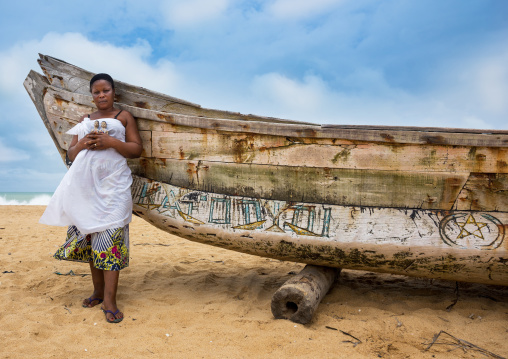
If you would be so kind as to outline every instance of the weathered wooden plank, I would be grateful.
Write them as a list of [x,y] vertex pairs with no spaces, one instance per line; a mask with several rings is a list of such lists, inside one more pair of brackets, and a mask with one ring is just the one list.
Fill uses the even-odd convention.
[[[299,238],[324,242],[337,242],[348,243],[404,246],[408,248],[423,246],[432,247],[434,251],[451,249],[477,249],[491,253],[507,252],[508,244],[504,242],[505,229],[502,223],[507,223],[508,214],[497,212],[472,212],[386,208],[367,208],[356,206],[346,206],[288,201],[280,201],[272,199],[234,196],[225,195],[220,193],[192,190],[134,176],[132,191],[133,202],[169,217],[183,218],[186,223],[200,224],[209,228],[215,227],[241,233],[265,233],[266,235],[291,234]],[[249,229],[246,224],[253,224]],[[470,231],[468,235],[463,229]]]
[[66,151],[62,149],[59,143],[59,140],[53,131],[49,121],[46,114],[46,110],[44,102],[44,97],[43,95],[46,91],[48,84],[48,80],[41,75],[31,70],[24,82],[24,86],[33,102],[47,130],[55,144],[58,151],[64,162],[65,160]]
[[301,137],[338,139],[355,141],[353,143],[369,141],[367,142],[422,144],[487,147],[508,147],[508,135],[494,135],[449,133],[444,136],[437,133],[428,133],[413,131],[392,131],[388,134],[384,131],[374,130],[324,130],[319,126],[299,125],[276,123],[250,122],[246,121],[241,122],[227,119],[218,120],[206,118],[173,114],[151,113],[147,110],[126,107],[137,117],[163,121],[183,126],[217,130],[227,132],[241,132],[301,138]]
[[157,132],[174,132],[194,134],[207,134],[218,133],[218,131],[211,129],[203,129],[201,128],[184,126],[146,119],[141,117],[136,117],[137,122],[139,130],[147,130]]
[[455,208],[458,210],[470,210],[477,211],[488,206],[494,211],[506,211],[508,207],[508,174],[492,173],[488,174],[474,173],[469,178],[459,195]]
[[[124,105],[120,106],[132,113],[134,117],[155,121],[164,122],[181,126],[201,128],[229,132],[240,132],[300,138],[302,137],[313,138],[324,138],[346,140],[351,140],[355,143],[368,141],[369,142],[391,143],[426,144],[458,146],[495,147],[508,147],[508,131],[494,135],[471,133],[448,133],[392,130],[388,127],[384,130],[371,130],[324,128],[318,125],[312,125],[288,123],[279,123],[256,121],[242,121],[226,119],[218,119],[177,114],[171,114]],[[53,88],[48,91],[55,91],[55,95],[60,99],[85,104],[89,103],[92,97],[79,94],[66,92]]]
[[[140,87],[115,80],[118,90],[122,95],[118,97],[118,101],[130,106],[171,113],[183,113],[179,110],[186,111],[185,106],[189,107],[189,115],[202,116],[213,118],[271,122],[315,125],[310,123],[252,115],[246,115],[234,112],[202,108],[200,105]],[[88,71],[60,60],[46,56],[40,55],[39,64],[54,86],[74,92],[89,95],[89,82],[94,74]],[[391,131],[406,131],[427,132],[437,134],[441,133],[484,134],[490,135],[494,134],[507,135],[508,131],[504,130],[480,129],[460,129],[429,127],[401,126],[376,126],[337,124],[332,125],[328,124],[320,127],[329,130],[370,130],[383,132],[385,136],[389,139]],[[444,140],[438,135],[431,134],[425,137],[427,143]],[[178,108],[178,104],[183,105]]]
[[[86,95],[90,95],[89,86],[89,82],[95,74],[89,71],[48,56],[40,55],[38,62],[41,68],[52,85],[72,92]],[[143,94],[155,99],[158,98],[164,98],[171,102],[177,102],[191,106],[199,107],[199,105],[180,99],[153,91],[136,86],[129,85],[121,81],[115,80],[115,83],[120,90],[124,89],[127,91],[143,95]]]
[[[116,101],[130,106],[153,110],[161,112],[172,113],[178,113],[195,116],[202,116],[219,119],[226,118],[238,120],[261,121],[269,121],[273,122],[302,124],[305,122],[300,122],[281,119],[270,117],[265,117],[253,115],[247,115],[235,112],[203,108],[196,104],[170,96],[115,80],[116,90]],[[78,94],[89,95],[89,82],[94,74],[90,72],[53,58],[41,56],[39,62],[41,67],[53,86]]]
[[[153,146],[152,144],[152,131],[140,130],[143,141],[143,157],[152,157],[174,159],[201,160],[219,162],[279,165],[331,168],[368,169],[411,171],[458,172],[493,173],[508,173],[508,167],[499,159],[506,157],[507,149],[499,148],[472,148],[462,147],[399,145],[380,144],[346,145],[319,144],[295,143],[290,139],[273,136],[208,132],[187,133],[185,137],[175,132],[153,132]],[[59,144],[63,149],[67,149],[73,137],[64,133],[74,125],[72,121],[62,116],[70,112],[53,106],[48,106],[48,119]],[[79,115],[84,111],[72,111]]]
[[[396,169],[421,171],[425,170],[458,172],[469,171],[481,173],[508,173],[507,156],[508,148],[489,148],[457,146],[419,145],[405,145],[388,143],[339,141],[329,138],[295,138],[260,134],[227,132],[174,125],[140,118],[138,122],[140,130],[154,130],[154,146],[152,150],[153,157],[187,159],[198,158],[211,161],[265,163],[294,165],[291,158],[302,166],[353,168],[361,169],[376,168],[386,170]],[[93,111],[92,107],[63,99],[48,91],[46,98],[46,107],[49,114],[65,117],[76,122],[82,116]],[[186,136],[182,136],[181,132],[187,132]],[[145,145],[145,153],[149,150]]]
[[415,171],[452,172],[508,173],[508,166],[502,161],[508,157],[508,148],[475,148],[456,146],[381,144],[377,143],[335,144],[330,140],[323,144],[314,144],[309,141],[296,142],[291,138],[253,134],[208,132],[188,133],[183,137],[180,132],[165,132],[153,131],[153,157],[173,159],[198,159],[208,161],[315,167]]
[[432,127],[403,126],[393,126],[371,125],[364,125],[330,124],[325,124],[321,127],[328,129],[352,129],[375,130],[381,130],[385,131],[389,129],[400,131],[410,131],[427,132],[450,133],[480,134],[492,135],[493,134],[499,134],[506,135],[508,132],[507,130],[485,129],[454,128]]
[[152,157],[152,132],[150,131],[143,131],[139,131],[141,137],[143,150],[141,154],[141,157]]
[[173,185],[198,190],[258,198],[269,198],[287,201],[299,201],[313,203],[325,203],[341,205],[355,205],[373,207],[417,208],[450,210],[470,173],[438,173],[431,172],[419,173],[415,172],[407,173],[395,171],[361,170],[295,167],[264,165],[219,163],[215,162],[147,159],[140,160],[130,160],[129,164],[134,174]]
[[66,119],[48,112],[47,114],[48,123],[54,134],[59,147],[63,150],[67,151],[69,147],[73,137],[73,135],[66,134],[67,131],[71,129],[75,124],[66,120]]
[[[214,130],[209,134],[201,130],[188,135],[182,144],[181,137],[172,132],[154,132],[152,146],[150,141],[144,141],[144,155],[165,158],[189,158],[209,161],[227,161],[239,163],[266,164],[278,166],[321,166],[321,171],[336,168],[350,169],[405,170],[417,172],[431,169],[436,172],[441,170],[445,172],[468,172],[506,173],[508,166],[505,166],[506,150],[502,148],[476,148],[432,146],[404,146],[387,144],[383,145],[375,143],[351,145],[347,147],[328,145],[306,145],[304,140],[300,143],[291,138],[261,135],[222,133]],[[81,105],[53,96],[48,92],[46,105],[49,123],[53,128],[60,146],[66,150],[70,142],[70,138],[65,139],[65,132],[72,126],[62,116],[78,118],[92,109],[85,105]],[[484,186],[475,186],[475,195],[463,195],[456,205],[462,207],[475,205],[477,210],[485,207],[493,195],[488,195],[489,189]],[[502,194],[497,199],[491,210],[498,210],[505,207],[505,198]],[[387,201],[375,202],[369,200],[366,205],[371,206],[385,205]],[[349,197],[353,191],[362,190],[361,188],[353,187],[346,191]],[[153,136],[148,131],[142,131],[145,140]],[[460,181],[453,184],[454,188],[464,184]],[[430,195],[428,201],[434,201],[437,196]],[[440,203],[438,208],[451,208]],[[323,185],[323,182],[317,181],[314,185]],[[274,151],[285,152],[277,156]],[[422,208],[437,208],[432,205]],[[182,130],[173,126],[172,130]],[[313,159],[307,163],[304,159]],[[412,150],[422,154],[411,153]],[[263,140],[271,142],[267,145]]]
[[[478,172],[465,184],[460,181],[453,183],[448,180],[447,185],[456,188],[464,187],[459,195],[454,208],[460,210],[482,210],[488,208],[493,211],[501,211],[508,207],[507,200],[508,196],[506,191],[508,186],[508,177],[504,176],[492,174],[486,174],[482,176]],[[67,149],[73,136],[64,134],[73,126],[68,121],[60,117],[49,114],[48,121],[59,145],[62,149]],[[140,131],[143,141],[143,157],[151,157],[151,131]],[[187,174],[186,178],[193,178],[190,182],[199,180],[197,173],[195,179]],[[182,169],[180,165],[181,173],[189,173],[189,168]],[[183,186],[190,186],[190,183],[178,182]],[[323,182],[318,180],[315,185],[321,184]],[[328,170],[321,168],[322,173]],[[380,203],[371,204],[365,205],[380,205]],[[197,158],[200,160],[207,156]],[[380,163],[374,160],[374,164]],[[193,166],[199,168],[198,164]],[[294,193],[295,198],[299,197]],[[307,153],[309,156],[313,153]],[[352,188],[348,191],[354,191]],[[305,166],[304,162],[301,166]],[[217,180],[222,182],[222,179]]]

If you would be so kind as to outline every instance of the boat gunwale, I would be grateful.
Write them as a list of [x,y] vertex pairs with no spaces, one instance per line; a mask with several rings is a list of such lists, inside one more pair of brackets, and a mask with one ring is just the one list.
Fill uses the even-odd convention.
[[[491,135],[508,135],[508,130],[484,129],[455,128],[439,127],[398,126],[370,125],[332,124],[321,124],[270,117],[220,110],[204,108],[198,104],[194,103],[161,93],[138,86],[132,85],[121,81],[115,80],[120,86],[126,88],[122,90],[135,94],[142,94],[155,99],[165,100],[197,108],[198,109],[214,111],[221,113],[239,116],[251,117],[253,118],[239,119],[223,118],[223,120],[254,122],[262,122],[273,123],[273,121],[281,121],[279,123],[299,125],[315,126],[324,129],[359,130],[374,131],[384,131],[389,130],[413,132],[454,133]],[[46,61],[51,64],[51,60],[62,65],[87,74],[92,77],[94,73],[56,58],[46,55],[39,54],[41,59],[39,61],[42,69],[42,61]],[[175,115],[193,116],[175,112],[168,112],[146,109],[145,110],[155,111]],[[52,88],[73,93],[77,93],[72,91],[49,84]],[[203,118],[216,119],[204,116],[194,116]],[[56,69],[52,63],[54,69],[67,73],[62,69]],[[84,80],[89,81],[86,77],[80,77]],[[128,89],[142,90],[137,92]],[[132,108],[141,108],[134,106],[129,106]],[[86,96],[86,94],[79,94]]]
[[[223,114],[231,116],[230,120],[271,122],[298,124],[317,125],[313,123],[272,117],[249,114],[243,114],[239,112],[235,112],[224,110],[205,108],[198,104],[184,100],[139,86],[132,85],[115,79],[115,84],[118,96],[124,93],[129,93],[135,95],[139,95],[156,100],[170,102],[191,108],[197,111],[210,112],[219,115]],[[46,75],[51,72],[47,70],[51,68],[54,72],[68,74],[70,79],[74,78],[78,78],[88,83],[93,76],[94,73],[63,61],[46,55],[39,54],[40,58],[38,61],[41,68]],[[87,95],[86,93],[78,92],[79,87],[73,91],[60,86],[56,86],[48,79],[51,86],[76,94]],[[75,71],[82,72],[86,76],[77,76],[70,71]],[[51,61],[59,63],[57,64],[66,68],[56,68]],[[60,75],[54,74],[52,76],[62,80]],[[219,119],[221,117],[209,117]],[[183,113],[175,112],[178,114],[185,114]],[[166,113],[172,112],[160,111]],[[232,117],[241,117],[236,119]]]
[[[437,128],[442,132],[432,132],[433,128],[386,126],[340,125],[322,125],[316,124],[310,125],[303,123],[284,123],[255,120],[221,119],[185,114],[165,112],[137,107],[118,102],[117,106],[132,113],[135,118],[181,126],[229,132],[235,132],[282,136],[293,138],[324,138],[341,139],[360,142],[372,142],[398,144],[445,145],[475,147],[508,147],[508,130],[493,131],[460,129],[455,131],[453,129]],[[44,84],[47,88],[46,95],[83,106],[89,106],[91,95],[76,93],[52,85]],[[441,134],[447,133],[446,138]],[[469,135],[470,139],[463,136]]]

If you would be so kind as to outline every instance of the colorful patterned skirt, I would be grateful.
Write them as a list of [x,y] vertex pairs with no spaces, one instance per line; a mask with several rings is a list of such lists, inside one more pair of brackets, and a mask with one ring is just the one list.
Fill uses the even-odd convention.
[[129,225],[86,235],[81,234],[75,226],[68,226],[67,237],[65,244],[58,249],[54,255],[55,259],[83,262],[93,262],[94,267],[103,270],[117,271],[129,266]]

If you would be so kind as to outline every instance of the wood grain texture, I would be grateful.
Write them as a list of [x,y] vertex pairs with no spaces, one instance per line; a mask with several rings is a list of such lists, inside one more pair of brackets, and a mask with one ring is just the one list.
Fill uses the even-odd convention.
[[384,144],[358,141],[355,145],[324,139],[318,142],[306,139],[264,135],[213,131],[214,132],[203,131],[187,133],[184,138],[176,128],[171,131],[152,131],[153,147],[152,152],[154,157],[173,159],[200,159],[208,161],[315,167],[412,171],[450,172],[508,173],[508,167],[503,160],[507,158],[508,148],[500,148],[430,145]]
[[472,173],[468,180],[459,194],[458,199],[454,208],[458,210],[480,211],[487,206],[493,211],[507,212],[508,208],[508,175],[497,173],[484,174],[486,173]]
[[[175,125],[230,132],[240,132],[300,138],[324,138],[340,140],[361,141],[387,143],[444,145],[453,146],[486,147],[508,147],[508,131],[498,131],[482,132],[463,130],[459,132],[441,132],[436,129],[425,131],[412,128],[392,127],[382,127],[350,128],[350,126],[325,126],[288,121],[257,117],[237,117],[225,118],[202,115],[191,115],[156,111],[125,104],[119,106],[129,111],[137,118],[169,123]],[[59,98],[85,105],[90,103],[91,97],[83,94],[64,91],[53,88]]]
[[[147,116],[137,119],[143,140],[143,166],[137,165],[135,173],[142,174],[155,180],[161,180],[184,187],[215,189],[228,194],[243,194],[249,196],[271,196],[278,199],[296,199],[319,203],[327,203],[381,207],[421,208],[504,211],[508,208],[508,193],[504,190],[492,189],[491,181],[480,182],[474,179],[464,188],[470,173],[491,176],[508,173],[507,157],[508,149],[500,147],[482,147],[450,146],[430,144],[423,145],[339,140],[327,138],[280,136],[200,128],[168,123],[147,118],[156,113],[145,109],[133,109],[142,112]],[[88,104],[92,97],[78,94],[60,93],[54,89],[49,89],[45,95],[44,106],[49,125],[61,149],[67,149],[72,137],[64,133],[84,115],[94,110]],[[507,178],[498,176],[494,188],[504,188]]]
[[460,191],[468,179],[469,173],[415,172],[339,169],[227,163],[203,161],[185,161],[169,159],[142,159],[129,161],[133,174],[182,187],[226,194],[253,197],[270,198],[289,201],[296,201],[377,207],[415,208],[451,210]]
[[[239,120],[260,121],[280,122],[285,123],[299,123],[295,121],[252,115],[246,115],[234,112],[204,108],[194,103],[160,93],[136,86],[131,85],[115,79],[116,101],[132,107],[147,109],[165,113],[177,113],[195,116],[202,116],[219,119],[226,118]],[[89,82],[94,74],[88,71],[69,64],[57,59],[41,55],[39,61],[41,68],[49,81],[53,86],[76,94],[89,95]]]

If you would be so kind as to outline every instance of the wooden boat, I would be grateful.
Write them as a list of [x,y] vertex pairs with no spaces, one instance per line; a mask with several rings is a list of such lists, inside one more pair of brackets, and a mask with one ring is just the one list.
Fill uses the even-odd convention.
[[[136,119],[143,141],[143,153],[140,159],[128,160],[134,179],[132,190],[134,213],[167,232],[195,241],[255,255],[324,266],[501,285],[508,285],[508,244],[505,240],[508,218],[508,131],[406,127],[320,125],[207,109],[195,104],[117,81],[117,106],[131,112]],[[65,133],[83,115],[94,111],[89,89],[92,73],[54,58],[41,55],[38,61],[45,76],[31,70],[24,84],[64,161],[71,137]]]

